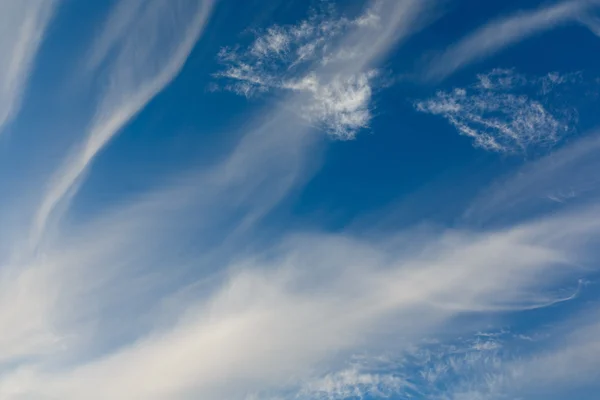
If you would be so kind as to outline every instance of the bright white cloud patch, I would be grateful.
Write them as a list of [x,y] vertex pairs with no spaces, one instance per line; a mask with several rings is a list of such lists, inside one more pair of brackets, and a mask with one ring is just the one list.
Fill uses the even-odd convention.
[[285,82],[282,86],[283,88],[304,93],[310,98],[306,105],[301,106],[301,112],[304,117],[316,125],[320,125],[336,137],[344,139],[354,137],[357,131],[363,128],[367,128],[372,117],[369,105],[372,94],[371,81],[378,75],[375,70],[350,76],[336,75],[324,84],[319,81],[319,78],[314,72],[297,82]]
[[443,117],[463,135],[472,138],[476,147],[498,152],[523,152],[535,148],[549,148],[556,144],[566,135],[572,132],[577,121],[577,112],[573,107],[556,105],[549,98],[555,91],[560,90],[562,85],[573,83],[579,75],[561,75],[553,73],[541,78],[529,79],[510,70],[495,70],[490,73],[479,75],[477,81],[473,86],[465,88],[456,88],[451,91],[440,91],[433,97],[427,100],[418,102],[414,105],[418,111]]
[[374,82],[379,74],[373,68],[360,71],[344,69],[343,63],[360,62],[363,55],[359,46],[343,43],[343,39],[347,34],[378,31],[380,23],[380,17],[373,8],[356,18],[334,17],[332,12],[321,14],[314,13],[309,18],[294,25],[282,26],[275,25],[259,33],[252,43],[244,48],[223,48],[218,56],[224,68],[214,76],[225,81],[222,88],[247,97],[274,90],[294,92],[304,98],[297,107],[299,113],[308,121],[340,139],[352,139],[362,128],[368,128],[372,115],[371,104]]

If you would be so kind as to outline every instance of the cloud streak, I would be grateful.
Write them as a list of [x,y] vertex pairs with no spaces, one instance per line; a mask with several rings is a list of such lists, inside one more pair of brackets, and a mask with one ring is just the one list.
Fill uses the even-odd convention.
[[535,215],[575,204],[598,201],[598,185],[600,181],[593,172],[598,168],[597,153],[600,148],[600,139],[597,134],[592,134],[565,148],[561,149],[522,169],[519,174],[501,178],[492,184],[477,197],[464,213],[463,218],[469,224],[483,224],[488,225],[493,222],[505,223],[525,215]]
[[117,5],[109,17],[97,42],[90,53],[90,66],[101,67],[107,86],[99,99],[95,115],[88,128],[82,143],[68,156],[68,160],[56,173],[36,213],[31,239],[34,248],[43,234],[49,219],[61,202],[74,194],[79,180],[99,152],[147,103],[170,83],[180,71],[199,38],[213,6],[213,0],[194,1],[178,0],[169,2],[157,0],[141,3],[135,0],[128,0]]
[[24,0],[15,2],[1,2],[0,8],[0,132],[19,110],[22,96],[26,86],[27,80],[32,68],[34,59],[43,40],[46,28],[51,19],[56,2],[55,0]]
[[[429,332],[442,332],[460,314],[524,309],[551,304],[553,289],[578,273],[571,266],[579,265],[590,248],[585,245],[600,233],[596,206],[559,214],[496,231],[442,231],[410,241],[410,232],[369,239],[349,234],[332,235],[313,232],[286,236],[265,254],[257,253],[227,264],[226,275],[211,282],[210,287],[195,284],[143,305],[141,315],[152,315],[153,328],[140,331],[131,342],[104,355],[85,357],[72,365],[57,369],[46,356],[46,349],[62,350],[50,342],[39,348],[27,345],[33,360],[3,376],[0,394],[7,397],[48,395],[63,398],[173,398],[200,397],[208,399],[233,398],[265,398],[289,391],[333,398],[344,393],[411,391],[411,383],[401,376],[375,376],[367,372],[345,372],[348,367],[338,361],[358,352],[385,350],[403,352]],[[83,330],[77,314],[92,317],[99,301],[113,304],[107,310],[128,308],[132,297],[145,304],[131,279],[131,264],[149,265],[171,242],[151,238],[170,229],[148,229],[151,225],[134,225],[124,231],[137,209],[143,219],[156,215],[171,220],[160,208],[138,210],[139,204],[130,209],[76,234],[78,241],[69,240],[48,255],[55,267],[38,270],[38,282],[45,282],[46,293],[55,281],[54,292],[60,294],[59,302],[43,296],[38,300],[50,307],[46,315],[61,315],[58,333],[66,344],[63,357],[75,359],[80,356],[70,336]],[[98,266],[115,264],[113,279],[97,279]],[[472,344],[480,352],[492,353],[496,347],[491,340]],[[170,281],[173,265],[156,276],[153,282]],[[162,207],[172,207],[173,197],[169,195]],[[185,212],[173,223],[179,225],[190,213]],[[128,326],[136,326],[141,322],[130,316]],[[112,330],[112,325],[93,340],[98,340]],[[240,162],[240,153],[225,165]],[[202,258],[194,266],[205,271]],[[458,362],[454,354],[454,368],[460,373]],[[123,317],[117,314],[115,324]]]
[[581,18],[587,15],[600,4],[597,0],[568,0],[544,7],[514,14],[503,18],[499,18],[488,23],[450,47],[432,60],[426,72],[426,78],[434,80],[441,80],[464,67],[493,55],[506,48],[527,38],[562,25],[579,22]]
[[[373,344],[369,337],[394,333],[395,340],[377,343],[387,349],[406,350],[403,346],[464,312],[478,312],[489,310],[529,308],[533,302],[545,301],[543,294],[571,273],[562,266],[579,260],[582,248],[572,245],[584,237],[597,236],[600,226],[592,216],[596,208],[569,215],[561,215],[499,232],[443,232],[422,243],[404,243],[400,248],[394,239],[372,241],[350,236],[310,234],[286,238],[267,258],[259,255],[228,267],[229,274],[208,296],[184,301],[173,298],[176,322],[146,333],[131,344],[112,353],[66,369],[48,370],[44,362],[31,364],[3,377],[0,394],[6,397],[44,395],[65,398],[185,398],[191,396],[209,399],[240,398],[266,390],[286,390],[280,385],[291,376],[310,378],[316,365],[335,366],[335,357],[370,348]],[[424,250],[415,252],[415,245]]]

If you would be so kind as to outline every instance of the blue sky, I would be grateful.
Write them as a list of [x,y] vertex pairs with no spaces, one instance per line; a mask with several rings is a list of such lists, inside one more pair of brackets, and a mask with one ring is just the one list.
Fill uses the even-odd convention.
[[0,399],[272,399],[595,400],[600,386],[599,242],[600,238],[600,139],[596,109],[600,94],[600,0],[533,1],[417,0],[288,1],[176,0],[7,0],[0,2],[0,329]]

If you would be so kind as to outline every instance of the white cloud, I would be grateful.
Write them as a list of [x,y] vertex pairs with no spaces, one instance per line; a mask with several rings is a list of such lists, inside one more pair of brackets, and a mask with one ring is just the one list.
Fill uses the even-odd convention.
[[[239,142],[213,166],[178,178],[173,186],[90,217],[83,226],[62,218],[36,253],[32,254],[16,238],[11,249],[19,262],[6,267],[5,285],[19,290],[7,300],[33,312],[27,315],[11,313],[9,302],[0,316],[10,328],[2,331],[5,358],[1,397],[14,398],[28,391],[35,396],[109,396],[116,399],[153,396],[171,398],[192,392],[219,399],[222,392],[237,395],[278,385],[287,370],[278,371],[282,364],[295,372],[297,355],[299,372],[312,367],[316,356],[310,351],[329,352],[327,344],[302,354],[282,352],[284,359],[266,357],[264,365],[255,354],[245,353],[254,339],[261,339],[263,322],[273,321],[276,328],[287,329],[279,312],[272,313],[263,305],[280,297],[283,315],[306,309],[308,319],[314,306],[310,296],[290,297],[285,287],[278,288],[277,278],[270,289],[272,276],[249,264],[232,264],[232,278],[225,281],[212,275],[216,262],[227,266],[229,257],[238,256],[248,238],[248,229],[289,191],[313,156],[314,135],[288,111],[301,101],[298,94],[241,129]],[[87,68],[93,73],[115,78],[120,85],[110,86],[99,97],[99,116],[91,125],[104,121],[102,111],[114,111],[130,100],[149,101],[146,97],[127,96],[147,92],[134,90],[151,76],[143,57],[127,65],[126,47],[135,45],[140,37],[115,28],[119,32],[100,36],[100,43],[111,43],[93,48]],[[386,2],[387,16],[382,19],[383,31],[374,36],[348,36],[340,39],[369,49],[348,70],[348,74],[374,63],[409,31],[404,19],[411,2]],[[62,190],[83,178],[82,170],[67,162],[65,171],[73,174],[59,175],[40,208],[48,218],[54,207],[67,207]],[[232,340],[224,347],[240,345],[231,360],[241,362],[237,366],[222,359],[222,364],[198,364],[198,355],[219,349],[208,342],[230,339],[216,331],[237,324],[246,325],[248,329],[234,330]],[[250,291],[259,290],[258,303],[246,310],[229,309],[228,284],[247,286]],[[164,361],[148,387],[130,379],[139,372],[137,362],[150,367],[159,347]],[[110,137],[89,134],[81,150],[88,159],[85,168]],[[182,258],[178,253],[192,231],[197,239],[194,247],[202,250]],[[109,134],[115,134],[130,117],[131,108],[111,119]],[[180,279],[191,267],[203,276],[185,280],[195,282],[190,289]],[[231,316],[224,319],[215,311],[213,322],[203,319],[213,304]],[[240,377],[239,386],[223,385],[219,378]],[[196,291],[203,279],[213,279],[217,286]],[[103,389],[96,393],[85,385],[89,381],[102,382]],[[274,340],[296,340],[282,331],[273,333]],[[257,375],[244,368],[248,361],[254,363]],[[144,17],[128,28],[135,31],[138,23],[147,28]],[[194,356],[186,361],[179,356],[182,352]],[[212,240],[220,235],[224,238],[215,246]],[[123,380],[109,371],[116,367]],[[267,291],[260,290],[260,281],[265,281]],[[298,331],[307,321],[300,318]],[[326,340],[337,343],[339,339],[331,336]],[[262,298],[272,290],[272,299]],[[324,315],[315,314],[320,324]],[[244,295],[235,289],[232,296]],[[77,161],[81,153],[73,153]],[[36,283],[43,282],[43,291]],[[263,347],[274,343],[267,340]],[[148,10],[161,11],[149,6]]]
[[495,70],[488,74],[478,75],[478,82],[472,88],[457,88],[450,92],[439,91],[432,99],[417,102],[415,106],[418,111],[443,117],[462,134],[473,139],[476,147],[498,152],[525,152],[536,147],[551,148],[565,136],[572,132],[577,121],[577,112],[569,107],[556,109],[546,97],[559,86],[569,81],[568,76],[564,78],[554,73],[539,79],[529,79],[510,70]]
[[[428,398],[444,400],[482,399],[495,400],[522,398],[535,400],[564,399],[580,388],[597,381],[598,375],[600,349],[598,315],[594,310],[588,310],[577,317],[568,319],[562,327],[551,327],[544,330],[544,339],[533,345],[522,343],[518,346],[519,337],[507,338],[506,342],[514,347],[512,351],[506,350],[473,357],[464,352],[461,345],[459,352],[468,355],[458,357],[458,363],[449,358],[447,349],[436,349],[436,354],[443,354],[435,360],[445,372],[457,366],[468,366],[455,371],[455,379],[436,396],[432,393]],[[593,400],[596,396],[594,390],[577,394],[577,398]]]
[[[426,4],[412,1],[401,1],[394,5],[384,1],[375,2],[356,18],[336,17],[331,12],[319,14],[313,11],[309,18],[294,25],[269,27],[265,32],[259,32],[253,43],[247,49],[225,48],[218,54],[224,68],[214,76],[225,81],[223,88],[247,97],[273,90],[298,92],[300,101],[296,106],[298,113],[312,124],[326,131],[336,138],[351,139],[362,129],[368,128],[372,117],[372,95],[376,84],[377,70],[361,61],[372,57],[370,51],[377,52],[379,40],[385,46],[389,41],[406,36],[423,24],[421,13]],[[391,14],[402,19],[396,32],[385,31],[390,25],[382,15],[391,10]],[[372,49],[365,50],[365,38],[372,38]]]
[[0,274],[0,322],[4,328],[0,338],[0,366],[8,363],[20,361],[29,357],[41,354],[53,354],[60,349],[62,338],[59,333],[52,328],[51,313],[57,293],[53,291],[53,278],[48,267],[43,265],[38,265],[23,271],[14,267],[3,265]]
[[534,163],[526,166],[517,174],[501,178],[492,184],[477,197],[463,215],[464,220],[470,224],[488,224],[492,221],[510,221],[525,215],[538,215],[556,207],[562,207],[598,199],[598,185],[600,181],[593,171],[599,169],[597,152],[600,147],[600,139],[595,133],[567,147],[556,151]]
[[370,107],[372,91],[372,81],[376,74],[368,71],[349,74],[336,74],[330,76],[314,69],[320,59],[323,64],[328,64],[345,58],[350,60],[362,56],[338,46],[340,39],[350,31],[363,28],[375,29],[376,15],[371,11],[355,20],[312,12],[311,17],[294,25],[269,27],[264,33],[260,33],[248,49],[244,50],[223,48],[220,54],[220,59],[225,68],[222,72],[216,73],[216,77],[230,81],[224,88],[248,97],[263,92],[274,90],[287,90],[301,93],[304,100],[297,111],[311,123],[323,129],[338,138],[353,138],[360,129],[367,128],[372,117]]
[[43,39],[46,28],[51,18],[56,1],[52,0],[23,0],[19,1],[4,1],[0,3],[0,131],[18,111],[25,86],[39,47]]
[[[68,367],[52,368],[42,353],[12,372],[4,374],[0,394],[8,398],[19,396],[103,399],[201,397],[205,399],[238,398],[263,390],[284,390],[296,380],[307,381],[316,365],[329,365],[331,370],[341,355],[380,346],[402,351],[404,346],[428,332],[439,331],[454,316],[464,312],[529,306],[533,294],[542,294],[565,270],[559,265],[577,255],[564,239],[595,236],[600,227],[590,216],[596,211],[585,211],[576,218],[554,218],[502,232],[445,233],[422,244],[426,250],[418,256],[407,256],[407,249],[414,253],[414,244],[408,243],[400,248],[392,241],[368,241],[354,237],[313,235],[291,237],[266,258],[258,256],[230,266],[228,277],[207,295],[176,301],[170,312],[176,322],[143,333],[138,339],[105,355],[88,358]],[[322,378],[307,386],[321,392],[354,390],[353,382],[364,386],[401,383],[390,378],[348,373]],[[76,296],[68,299],[77,309],[93,298]],[[394,332],[394,339],[373,343],[369,338]],[[494,351],[488,345],[476,351]],[[73,347],[66,346],[66,356]],[[108,300],[101,296],[95,302]]]
[[[594,209],[565,214],[495,232],[444,232],[416,241],[406,241],[407,236],[366,239],[348,235],[305,234],[287,237],[280,245],[229,265],[226,277],[211,280],[211,287],[192,286],[187,294],[169,292],[157,298],[155,289],[179,270],[167,253],[173,243],[171,226],[185,225],[192,215],[210,215],[240,203],[231,188],[247,185],[238,196],[249,202],[246,193],[265,187],[262,182],[265,154],[278,154],[281,147],[268,138],[276,146],[255,148],[265,132],[259,129],[205,180],[193,179],[199,193],[181,203],[189,191],[162,192],[163,200],[136,204],[60,240],[48,257],[55,267],[38,270],[47,292],[31,296],[36,287],[23,287],[23,296],[52,323],[41,325],[61,338],[62,346],[27,344],[29,358],[3,375],[0,394],[7,398],[51,396],[63,398],[185,398],[191,396],[208,399],[243,398],[249,394],[297,390],[326,396],[363,391],[410,390],[406,376],[358,369],[355,373],[337,362],[347,354],[381,348],[403,352],[413,342],[433,332],[442,334],[455,315],[502,309],[512,310],[547,304],[549,290],[574,271],[563,268],[564,263],[578,264],[587,249],[580,246],[600,232]],[[499,349],[500,339],[484,337],[467,343],[470,355],[453,355],[447,362],[456,374],[477,363],[491,363],[494,357],[473,356],[484,353],[490,355]],[[136,314],[127,314],[128,328],[135,331],[134,339],[96,355],[83,351],[92,342],[108,341],[134,300],[140,302]],[[438,381],[445,372],[434,363],[425,369],[428,381]],[[191,261],[196,269],[208,271],[203,258]],[[149,315],[154,322],[149,330],[140,320]],[[170,268],[152,268],[161,259],[169,262]],[[89,338],[87,320],[97,325]],[[65,366],[54,366],[62,359],[72,360]],[[174,203],[185,206],[173,214]],[[212,181],[220,190],[208,190]],[[149,282],[144,276],[159,273]],[[59,297],[46,296],[48,289]],[[144,293],[154,293],[151,302]],[[107,326],[100,320],[113,319]]]
[[403,393],[407,388],[412,388],[412,385],[403,378],[390,373],[373,373],[362,371],[359,366],[355,366],[333,373],[328,374],[313,381],[311,381],[296,394],[296,398],[302,399],[327,400],[342,400],[352,398],[387,398],[397,394]]
[[305,105],[300,106],[300,114],[310,122],[323,128],[331,134],[340,139],[352,139],[359,130],[368,127],[372,116],[370,106],[372,91],[371,83],[377,75],[377,71],[369,71],[351,76],[336,76],[332,78],[325,84],[320,83],[316,74],[312,73],[296,82],[283,82],[282,87],[302,94],[306,93],[310,98]]
[[589,15],[585,15],[580,17],[580,22],[589,29],[590,29],[591,32],[600,37],[600,18]]
[[554,391],[566,391],[587,383],[596,382],[599,375],[598,370],[600,366],[600,341],[598,337],[600,330],[600,315],[594,310],[588,309],[576,317],[566,321],[567,329],[556,329],[551,338],[552,344],[524,359],[516,361],[506,366],[506,373],[511,379],[518,391],[548,392],[548,388],[552,387]]
[[[600,235],[597,209],[591,207],[497,230],[441,230],[411,240],[411,232],[395,231],[368,238],[350,233],[292,232],[283,229],[276,240],[260,247],[261,229],[248,229],[298,184],[315,152],[315,136],[289,112],[307,106],[304,96],[318,99],[336,114],[353,114],[364,101],[367,75],[396,42],[413,31],[410,22],[424,3],[391,1],[382,3],[378,31],[350,31],[340,39],[339,48],[364,48],[354,63],[318,66],[313,82],[308,73],[288,82],[298,85],[285,100],[240,129],[240,140],[212,166],[178,177],[173,185],[90,216],[85,222],[63,221],[41,252],[7,268],[0,284],[0,366],[0,397],[10,399],[26,398],[97,399],[243,399],[264,393],[285,398],[287,394],[339,398],[349,394],[385,394],[413,388],[406,376],[349,366],[347,359],[357,352],[386,349],[402,354],[426,334],[462,331],[464,319],[457,323],[454,317],[490,311],[542,307],[564,297],[553,294],[555,287],[570,281],[587,250],[586,240]],[[90,135],[87,164],[148,99],[146,88],[146,57],[122,70],[126,53],[98,50],[89,67],[118,78],[100,102],[100,116],[92,124],[114,121],[107,135]],[[457,372],[495,361],[492,355],[503,346],[498,337],[468,341],[468,355],[455,355],[447,364]],[[274,57],[290,51],[279,38],[264,42],[256,51]],[[123,30],[113,44],[98,47],[115,49],[139,43]],[[431,366],[425,374],[427,380],[439,382],[445,370]],[[310,29],[301,24],[295,32],[298,36],[307,35]],[[323,72],[337,72],[321,82]],[[127,105],[123,115],[116,113],[122,105]],[[73,180],[82,175],[76,168]]]
[[562,25],[579,22],[581,18],[585,16],[600,4],[597,0],[567,0],[555,4],[493,20],[450,47],[432,60],[426,72],[427,79],[442,79],[462,68],[492,55],[511,45],[515,44],[529,37]]
[[78,182],[98,153],[145,105],[175,78],[183,66],[199,37],[210,13],[213,4],[212,0],[195,1],[177,0],[167,2],[159,0],[146,1],[143,6],[138,0],[128,0],[117,4],[109,17],[98,40],[90,52],[88,65],[99,70],[106,82],[106,86],[98,101],[97,109],[81,144],[74,149],[63,166],[55,175],[37,212],[31,236],[31,242],[34,247],[43,234],[49,219],[60,204],[76,191]]
[[337,18],[329,14],[319,14],[313,10],[311,17],[294,25],[286,26],[272,26],[265,31],[256,33],[256,38],[246,49],[232,48],[222,48],[218,56],[224,66],[224,70],[214,75],[232,81],[224,88],[247,95],[282,87],[291,77],[298,77],[300,67],[325,57],[336,47],[338,40],[354,26],[347,18]]

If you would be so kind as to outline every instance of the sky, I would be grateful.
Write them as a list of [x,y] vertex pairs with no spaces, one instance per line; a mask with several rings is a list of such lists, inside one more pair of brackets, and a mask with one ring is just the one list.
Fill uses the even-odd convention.
[[231,400],[596,400],[600,385],[600,131],[596,108],[600,99],[600,0],[475,0],[0,0],[0,399]]

